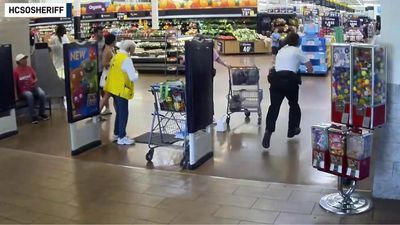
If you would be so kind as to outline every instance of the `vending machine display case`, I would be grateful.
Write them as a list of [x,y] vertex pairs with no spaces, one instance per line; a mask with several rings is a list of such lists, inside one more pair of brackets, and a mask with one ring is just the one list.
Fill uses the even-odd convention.
[[331,122],[349,125],[350,124],[351,104],[351,63],[351,46],[348,44],[333,44],[331,52],[332,52],[332,60],[331,101]]
[[322,125],[317,125],[312,127],[312,155],[313,153],[312,158],[313,167],[316,168],[320,170],[327,171],[329,168],[330,159],[329,156],[329,144],[328,129],[332,126],[329,124],[320,124]]
[[352,46],[352,58],[351,56],[352,66],[351,82],[352,88],[352,123],[353,127],[360,127],[370,129],[383,125],[386,121],[386,117],[387,75],[386,71],[387,63],[386,50],[384,47],[372,45],[357,44]]
[[346,176],[354,179],[361,180],[369,176],[370,166],[370,162],[372,147],[373,134],[369,132],[364,132],[361,130],[357,130],[347,133],[347,165]]
[[338,128],[333,127],[328,130],[329,144],[329,152],[330,160],[329,173],[330,173],[341,176],[346,176],[345,174],[347,166],[346,154],[347,144],[347,134],[348,132],[345,127],[339,128]]

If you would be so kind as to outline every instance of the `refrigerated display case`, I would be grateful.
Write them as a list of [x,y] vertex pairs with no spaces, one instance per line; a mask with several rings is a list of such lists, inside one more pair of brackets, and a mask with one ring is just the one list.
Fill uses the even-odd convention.
[[372,45],[359,44],[357,45],[352,45],[352,77],[351,81],[352,87],[352,125],[355,127],[361,127],[371,129],[383,125],[386,120],[386,89],[387,85],[386,64],[386,50],[384,47]]
[[350,68],[351,56],[351,46],[347,44],[332,44],[332,66],[331,89],[331,121],[337,123],[346,124],[350,124],[351,92],[351,72]]

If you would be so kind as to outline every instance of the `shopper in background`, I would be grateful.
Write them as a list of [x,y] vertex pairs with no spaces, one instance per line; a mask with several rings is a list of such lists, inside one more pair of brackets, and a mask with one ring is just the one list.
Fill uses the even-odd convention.
[[107,92],[103,90],[106,81],[110,66],[110,63],[115,53],[116,36],[112,34],[108,34],[104,39],[105,39],[105,44],[103,48],[102,61],[103,69],[102,74],[100,78],[100,85],[102,98],[100,104],[100,110],[102,111],[104,107],[106,108],[103,114],[111,114],[111,112],[109,104],[109,99],[111,95]]
[[[43,120],[47,120],[49,119],[45,112],[45,107],[46,97],[44,91],[37,85],[38,81],[35,70],[27,64],[27,60],[28,56],[22,54],[18,54],[15,59],[17,66],[14,70],[13,74],[14,74],[16,98],[18,94],[27,101],[29,109],[33,124],[37,124],[39,116]],[[39,102],[40,107],[39,110],[39,114],[35,111],[34,107],[36,98]]]
[[275,131],[276,121],[277,120],[282,102],[285,97],[287,98],[290,106],[289,115],[289,128],[287,136],[291,138],[301,133],[300,125],[301,115],[301,110],[298,102],[299,90],[299,86],[301,83],[301,77],[297,74],[301,62],[305,64],[309,73],[313,73],[313,68],[311,63],[299,47],[299,35],[291,31],[287,36],[285,40],[286,46],[280,49],[276,57],[275,71],[269,75],[270,87],[270,92],[271,104],[268,111],[266,122],[266,129],[262,143],[264,148],[269,148],[271,135]]
[[135,42],[131,40],[124,40],[120,45],[120,51],[111,59],[109,71],[105,85],[104,90],[112,95],[113,95],[116,109],[116,117],[114,131],[114,135],[119,145],[131,145],[135,143],[133,139],[129,138],[126,134],[126,128],[128,120],[128,116],[129,112],[128,107],[128,101],[133,98],[134,94],[134,84],[138,79],[138,73],[134,67],[133,63],[130,56],[134,54],[135,48]]
[[272,42],[272,53],[275,57],[276,56],[280,48],[280,44],[281,34],[279,33],[279,29],[277,28],[275,28],[274,31],[271,36]]
[[62,25],[58,25],[56,29],[55,34],[50,39],[49,44],[52,54],[53,63],[57,71],[58,75],[61,79],[65,79],[64,68],[64,61],[63,44],[65,44],[69,43],[68,36],[67,38],[66,32],[66,28]]

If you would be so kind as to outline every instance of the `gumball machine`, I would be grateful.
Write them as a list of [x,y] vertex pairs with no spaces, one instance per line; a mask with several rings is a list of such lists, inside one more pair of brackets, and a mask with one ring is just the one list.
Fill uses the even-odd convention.
[[341,127],[333,127],[328,130],[329,141],[330,163],[329,170],[330,172],[339,176],[343,176],[345,174],[346,170],[346,152],[347,144],[346,146],[347,136],[347,130],[345,127],[339,128]]
[[331,110],[331,118],[332,122],[337,123],[348,125],[350,123],[351,89],[351,73],[350,69],[351,55],[351,49],[350,45],[346,44],[333,44],[332,47],[332,66],[331,97],[332,101]]
[[329,148],[328,129],[332,126],[329,124],[320,124],[322,125],[317,125],[312,127],[312,144],[313,152],[312,150],[313,157],[312,159],[313,167],[318,169],[321,170],[326,171],[328,170],[329,162]]
[[357,180],[361,180],[369,176],[370,164],[370,160],[372,149],[372,144],[373,134],[368,131],[358,130],[355,129],[348,133],[347,138],[347,167],[346,176]]
[[360,127],[370,129],[377,127],[384,124],[386,120],[386,52],[385,48],[371,45],[358,45],[360,44],[352,46],[352,78],[351,82],[352,86],[352,123],[353,127]]

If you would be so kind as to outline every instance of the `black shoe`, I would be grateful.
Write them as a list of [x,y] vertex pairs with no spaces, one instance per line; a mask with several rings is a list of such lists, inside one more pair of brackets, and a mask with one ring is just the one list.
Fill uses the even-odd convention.
[[32,122],[30,123],[34,124],[38,124],[38,116],[37,118],[36,116],[32,118]]
[[267,130],[266,130],[263,138],[262,145],[264,148],[268,149],[270,146],[270,141],[272,133],[273,132],[271,132]]
[[41,114],[40,116],[43,121],[45,121],[49,120],[49,116],[45,114]]
[[294,129],[290,129],[288,132],[287,137],[289,138],[293,138],[295,136],[300,134],[301,132],[301,128],[298,127]]

